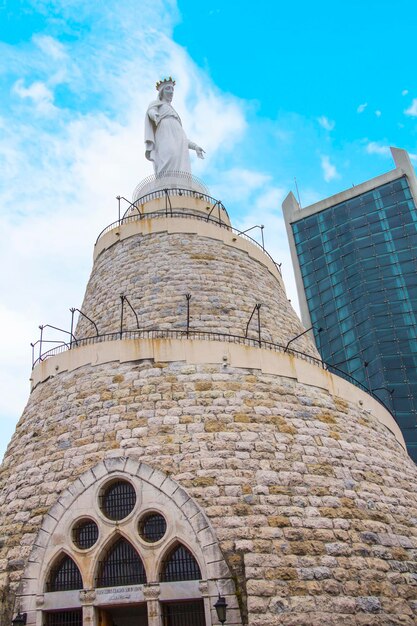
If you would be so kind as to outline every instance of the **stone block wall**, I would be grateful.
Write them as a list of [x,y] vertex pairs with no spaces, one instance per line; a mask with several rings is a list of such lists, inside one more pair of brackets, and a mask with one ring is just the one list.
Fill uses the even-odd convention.
[[[100,253],[95,262],[81,310],[96,322],[100,334],[120,331],[121,312],[120,294],[125,294],[138,315],[140,327],[146,329],[185,330],[187,321],[187,293],[191,294],[190,307],[190,329],[233,334],[244,336],[247,324],[256,304],[260,302],[261,336],[263,340],[286,345],[289,340],[303,332],[303,328],[277,279],[266,266],[249,257],[247,253],[215,239],[196,234],[159,232],[148,234],[139,234],[120,241]],[[310,338],[306,334],[294,342],[291,347],[314,356],[319,356]],[[77,338],[94,336],[95,328],[81,316],[76,331]],[[134,330],[137,326],[136,319],[129,306],[125,303],[123,329]],[[258,322],[256,312],[250,323],[248,337],[258,339]]]
[[322,389],[282,376],[275,376],[251,369],[146,360],[123,364],[112,362],[61,373],[35,387],[7,452],[0,474],[1,541],[0,546],[0,583],[4,602],[16,592],[22,572],[44,515],[76,477],[106,457],[125,455],[165,472],[187,490],[209,517],[236,583],[243,621],[251,626],[294,625],[414,624],[417,605],[417,469],[390,431],[363,409]]

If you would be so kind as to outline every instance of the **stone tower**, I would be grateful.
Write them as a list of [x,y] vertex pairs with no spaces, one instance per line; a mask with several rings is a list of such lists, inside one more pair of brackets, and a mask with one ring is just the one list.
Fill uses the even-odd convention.
[[25,614],[27,625],[70,626],[211,626],[219,623],[213,606],[220,595],[227,603],[226,626],[415,624],[417,601],[417,469],[405,452],[402,434],[388,410],[367,393],[325,369],[286,297],[279,269],[262,247],[233,229],[223,207],[189,179],[180,188],[167,182],[144,188],[123,219],[102,231],[95,245],[94,264],[71,347],[48,352],[34,365],[30,399],[8,448],[0,473],[0,560],[1,626],[8,626],[16,613]]

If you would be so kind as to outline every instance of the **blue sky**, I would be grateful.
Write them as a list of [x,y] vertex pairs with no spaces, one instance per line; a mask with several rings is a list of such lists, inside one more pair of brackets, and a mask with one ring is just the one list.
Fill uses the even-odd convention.
[[154,82],[169,73],[178,81],[174,102],[189,137],[207,150],[205,162],[193,160],[194,171],[225,204],[236,226],[244,228],[264,223],[266,245],[283,268],[289,298],[295,303],[295,293],[280,204],[297,179],[303,206],[393,168],[388,146],[407,148],[416,164],[417,146],[417,86],[415,36],[417,7],[413,1],[358,0],[286,3],[279,0],[218,0],[107,0],[101,4],[87,0],[0,0],[0,224],[3,237],[0,253],[0,333],[0,458],[29,395],[30,343],[38,338],[40,323],[69,328],[69,307],[79,307],[91,267],[93,243],[99,231],[117,217],[116,194],[129,197],[137,183],[153,171],[143,155],[143,118],[147,103],[155,97]]

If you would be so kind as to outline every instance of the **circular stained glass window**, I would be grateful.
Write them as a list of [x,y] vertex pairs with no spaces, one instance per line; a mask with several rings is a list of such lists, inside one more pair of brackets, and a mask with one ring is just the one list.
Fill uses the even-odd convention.
[[92,547],[97,541],[99,533],[97,524],[93,520],[89,519],[82,519],[75,524],[72,530],[72,538],[73,542],[78,548],[83,549],[88,549]]
[[132,511],[136,503],[136,493],[134,488],[131,483],[123,480],[116,480],[105,486],[100,496],[100,507],[105,516],[112,521],[118,521],[127,517]]
[[142,517],[139,523],[139,534],[141,538],[145,541],[149,543],[154,543],[158,541],[165,535],[167,526],[165,518],[161,514],[153,512],[154,513],[149,513]]

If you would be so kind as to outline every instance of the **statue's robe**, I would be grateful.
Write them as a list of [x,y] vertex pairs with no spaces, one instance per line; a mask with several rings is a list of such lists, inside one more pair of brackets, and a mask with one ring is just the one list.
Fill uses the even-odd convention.
[[[156,100],[149,105],[145,119],[145,155],[147,159],[153,162],[155,175],[160,177],[169,171],[178,171],[191,173],[191,167],[189,153],[189,142],[182,127],[181,120],[179,116],[171,105],[164,101]],[[158,113],[157,125],[148,115],[151,111]]]

